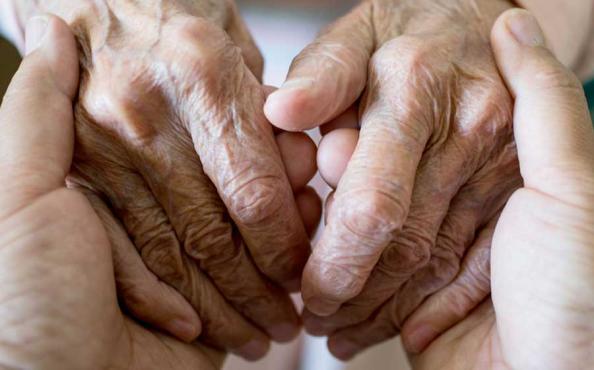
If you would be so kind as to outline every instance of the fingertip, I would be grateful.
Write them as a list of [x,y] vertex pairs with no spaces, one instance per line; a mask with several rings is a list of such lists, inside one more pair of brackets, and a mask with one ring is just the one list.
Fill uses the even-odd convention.
[[175,319],[167,324],[167,331],[172,335],[187,343],[190,343],[194,341],[200,336],[202,329],[202,324],[200,320],[192,320],[188,321],[187,319]]
[[328,349],[332,354],[335,357],[341,361],[346,362],[350,361],[354,358],[358,351],[358,346],[354,343],[346,340],[340,339],[335,336],[330,336],[327,343]]
[[[344,257],[333,254],[329,262],[324,261],[323,252],[328,253],[333,253],[325,250],[324,244],[327,234],[324,234],[317,246],[316,246],[303,271],[302,288],[302,297],[305,307],[314,314],[318,316],[325,317],[329,316],[337,312],[343,303],[353,298],[362,290],[364,282],[359,275],[353,274],[350,264],[344,265]],[[342,257],[340,263],[335,259]]]
[[340,303],[338,303],[330,299],[325,298],[321,297],[311,297],[306,300],[305,304],[308,309],[313,313],[317,315],[322,317],[326,317],[331,315],[337,312],[340,307]]
[[269,95],[264,106],[264,112],[268,120],[275,126],[281,129],[292,132],[308,130],[317,126],[322,123],[318,121],[320,109],[313,93],[314,83],[312,79],[295,79],[287,82],[277,90]]
[[318,316],[314,314],[306,308],[305,308],[302,315],[303,324],[306,331],[310,335],[318,337],[325,336],[329,335],[330,333],[327,328],[325,324],[327,320],[323,317]]
[[311,187],[307,187],[296,194],[296,203],[307,232],[310,238],[313,237],[318,229],[322,213],[322,202],[316,191]]
[[[327,279],[319,279],[317,276],[319,270],[325,270],[322,268],[317,269],[312,267],[312,262],[310,257],[303,274],[302,289],[302,298],[306,309],[317,316],[326,317],[336,313],[340,307],[342,302],[335,298],[334,296],[339,288],[332,286],[331,289],[327,289]],[[334,281],[333,279],[329,279],[330,281]]]
[[249,341],[240,347],[231,351],[234,353],[248,361],[252,361],[251,362],[259,360],[267,354],[270,349],[270,341],[262,338],[254,338]]
[[411,354],[419,354],[425,350],[434,339],[438,336],[438,332],[430,325],[421,320],[415,324],[404,324],[401,334],[403,345],[406,351]]
[[317,166],[322,177],[329,186],[336,188],[341,179],[356,148],[359,137],[359,131],[356,129],[345,128],[343,129],[337,129],[328,133],[327,135],[323,137],[319,145],[317,156]]
[[272,338],[277,342],[282,343],[286,343],[291,341],[299,335],[301,330],[300,326],[288,323],[283,323],[271,327],[268,331]]
[[317,170],[316,157],[317,147],[311,138],[306,134],[302,132],[283,132],[276,136],[277,144],[283,160],[289,181],[294,192],[298,191],[304,188],[313,177]]

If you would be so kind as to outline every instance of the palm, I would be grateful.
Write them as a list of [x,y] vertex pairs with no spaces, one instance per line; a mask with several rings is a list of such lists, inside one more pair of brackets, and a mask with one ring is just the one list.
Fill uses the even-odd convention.
[[492,298],[482,304],[470,316],[436,340],[419,356],[413,359],[417,369],[426,370],[440,369],[467,370],[556,369],[554,370],[584,368],[583,364],[591,363],[593,338],[591,314],[594,309],[594,292],[590,286],[594,272],[594,260],[593,235],[589,226],[594,218],[594,210],[574,205],[579,197],[566,196],[564,201],[529,188],[525,188],[516,192],[507,205],[498,223],[493,240],[491,267]]
[[11,271],[0,276],[0,328],[0,364],[8,364],[12,368],[87,369],[92,364],[93,368],[144,369],[214,369],[220,367],[223,355],[200,345],[185,344],[165,335],[145,328],[125,316],[118,306],[109,240],[105,228],[85,197],[73,190],[58,189],[34,200],[27,208],[1,219],[0,225],[0,271]]
[[502,354],[492,302],[489,299],[476,309],[470,316],[436,340],[420,355],[410,358],[416,370],[433,370],[437,369],[450,370],[511,370]]

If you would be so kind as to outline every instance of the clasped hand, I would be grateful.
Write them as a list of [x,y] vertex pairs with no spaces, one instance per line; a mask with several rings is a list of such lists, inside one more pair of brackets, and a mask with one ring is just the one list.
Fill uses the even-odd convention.
[[[505,13],[491,37],[496,59],[490,54],[489,33],[481,23],[469,53],[481,62],[469,62],[467,49],[446,48],[438,59],[419,37],[393,33],[382,17],[367,25],[371,2],[365,2],[306,49],[293,65],[287,83],[264,102],[272,90],[260,85],[261,59],[234,7],[189,7],[189,18],[171,9],[157,33],[124,26],[133,9],[124,7],[112,21],[121,25],[98,37],[77,33],[83,52],[79,55],[67,24],[53,16],[33,19],[27,34],[28,54],[2,106],[1,126],[0,265],[4,272],[18,266],[2,285],[3,326],[13,331],[10,344],[0,346],[0,364],[12,367],[87,368],[89,363],[127,368],[217,368],[223,359],[222,349],[254,360],[266,354],[269,338],[285,342],[299,331],[299,318],[286,292],[297,288],[309,251],[308,236],[315,230],[321,209],[316,194],[305,186],[315,171],[315,148],[305,135],[271,128],[263,114],[284,129],[304,129],[321,122],[325,137],[318,155],[321,173],[337,190],[328,203],[328,227],[304,270],[305,325],[313,333],[330,335],[330,349],[345,360],[367,347],[402,331],[409,351],[419,352],[446,330],[454,327],[414,361],[430,369],[443,352],[442,338],[468,327],[473,317],[492,314],[484,305],[467,319],[470,312],[488,297],[493,282],[493,299],[498,328],[498,354],[514,368],[537,368],[537,363],[511,352],[518,336],[512,316],[500,316],[524,308],[522,301],[511,299],[510,275],[520,276],[531,245],[543,245],[543,238],[513,248],[521,222],[533,229],[547,226],[525,217],[525,209],[541,206],[561,230],[577,230],[593,220],[592,209],[575,205],[593,203],[583,184],[593,182],[591,157],[594,139],[577,82],[547,53],[536,36],[513,43],[503,29],[524,14]],[[572,115],[555,108],[548,114],[559,122],[572,121],[575,133],[546,126],[540,142],[528,140],[535,126],[518,127],[519,120],[537,121],[525,113],[537,97],[550,100],[549,106],[571,107]],[[453,45],[464,29],[428,38],[437,45]],[[509,6],[503,1],[483,6],[492,21]],[[553,163],[551,175],[564,179],[558,184],[543,184],[541,172]],[[571,256],[592,251],[580,238],[569,248]],[[588,321],[560,311],[557,317],[569,326]],[[593,275],[588,264],[575,274],[574,285]],[[176,46],[160,43],[161,33],[180,36]],[[555,98],[528,94],[529,86],[540,86]],[[396,3],[413,16],[422,4]],[[569,295],[564,297],[586,308],[589,300]],[[506,200],[522,184],[521,167],[525,189],[516,192],[499,219]],[[65,341],[49,341],[47,333],[60,332]],[[512,96],[516,98],[515,141],[512,120]],[[516,253],[517,266],[500,263]],[[554,238],[568,241],[569,231],[561,231]],[[493,274],[488,273],[493,235]],[[556,279],[538,285],[548,292]],[[377,3],[387,12],[396,2]],[[561,222],[556,215],[565,213],[572,222]],[[544,258],[555,251],[545,242]],[[121,40],[133,40],[134,48],[122,46]],[[537,71],[548,77],[530,81]],[[87,29],[102,26],[87,19]],[[166,336],[155,329],[165,330],[182,341]],[[554,134],[565,144],[552,145]],[[155,8],[141,14],[150,19]],[[185,344],[199,337],[200,345]],[[564,167],[570,157],[577,165]],[[560,161],[546,154],[554,150]]]

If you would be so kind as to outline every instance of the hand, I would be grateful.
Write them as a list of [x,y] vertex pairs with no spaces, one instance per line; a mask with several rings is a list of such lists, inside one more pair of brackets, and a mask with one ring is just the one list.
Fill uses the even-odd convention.
[[0,369],[144,369],[148,370],[213,369],[220,368],[223,355],[202,345],[189,345],[157,332],[149,331],[123,315],[117,304],[109,241],[104,228],[85,197],[79,193],[65,188],[64,180],[70,168],[74,146],[73,101],[78,85],[78,63],[75,39],[65,23],[57,18],[49,17],[32,22],[27,35],[29,54],[14,78],[0,110],[0,272],[0,327]]
[[[460,310],[468,312],[485,298],[490,288],[481,268],[489,263],[484,243],[499,212],[511,193],[521,185],[511,122],[512,100],[497,70],[489,44],[490,28],[499,14],[513,5],[506,0],[444,1],[373,0],[365,2],[331,27],[295,59],[284,86],[267,99],[265,111],[272,124],[284,129],[301,130],[324,122],[323,133],[338,128],[360,128],[360,133],[336,130],[326,135],[319,152],[321,174],[332,177],[326,155],[354,152],[341,178],[328,178],[329,183],[337,187],[328,210],[327,228],[304,270],[302,290],[307,309],[303,316],[306,328],[314,334],[329,335],[330,350],[340,359],[347,359],[368,346],[396,335],[406,319],[424,300],[453,282],[462,270],[470,268],[481,273],[475,280],[465,281],[466,291],[458,299]],[[341,147],[343,133],[351,144]],[[444,329],[456,322],[444,321],[441,325]],[[342,172],[337,160],[334,174]]]
[[[251,359],[260,358],[267,350],[269,337],[282,341],[290,340],[299,332],[300,320],[287,293],[281,287],[296,289],[310,248],[308,236],[300,215],[315,214],[306,224],[315,225],[319,216],[309,205],[316,205],[316,195],[304,186],[315,172],[314,146],[303,137],[289,136],[289,144],[301,139],[305,146],[300,178],[290,182],[272,129],[261,111],[267,92],[258,80],[262,70],[262,60],[232,1],[191,1],[145,2],[121,1],[114,5],[109,1],[59,1],[42,3],[43,9],[63,15],[74,29],[81,46],[81,85],[75,113],[77,143],[70,182],[78,187],[89,189],[105,200],[124,227],[153,276],[179,291],[195,309],[201,321],[202,340]],[[148,304],[137,299],[146,288],[120,288],[126,306],[139,318],[187,340],[198,335],[200,328],[170,304],[155,313],[155,298]],[[119,254],[133,256],[133,250]]]
[[[469,317],[437,339],[422,353],[413,360],[414,368],[419,370],[507,369],[538,370],[592,369],[594,364],[594,226],[594,133],[581,85],[575,76],[563,67],[545,47],[542,34],[534,18],[525,11],[510,11],[501,16],[493,29],[492,42],[501,72],[516,99],[514,126],[524,187],[513,195],[502,214],[493,239],[492,262],[492,304],[489,299]],[[417,332],[435,321],[434,313],[440,310],[436,307],[452,300],[454,295],[441,292],[428,300],[407,322],[403,330],[403,338],[410,348],[423,348],[427,343]]]

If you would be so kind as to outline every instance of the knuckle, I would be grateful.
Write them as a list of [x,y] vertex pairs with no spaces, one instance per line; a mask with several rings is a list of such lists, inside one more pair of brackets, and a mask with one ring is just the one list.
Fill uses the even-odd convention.
[[235,71],[242,60],[242,54],[240,49],[232,43],[230,39],[220,26],[205,18],[193,17],[183,17],[173,28],[172,34],[178,42],[175,47],[179,55],[178,59],[182,66],[184,77],[189,77],[194,84],[197,80],[206,86],[216,86],[222,83],[220,79],[226,76],[225,71]]
[[[402,226],[402,221],[406,216],[408,205],[404,204],[403,197],[395,196],[388,192],[365,190],[367,191],[350,192],[341,196],[336,199],[336,205],[338,220],[349,233],[360,240],[383,244],[388,243]],[[348,200],[341,202],[340,198]]]
[[187,253],[193,258],[201,262],[199,263],[208,269],[208,267],[215,268],[218,266],[224,266],[236,256],[239,254],[239,247],[233,242],[231,227],[220,220],[212,219],[210,222],[194,223],[186,227],[185,235],[184,247]]
[[389,275],[396,277],[404,277],[412,274],[428,264],[431,258],[431,249],[433,244],[433,240],[427,231],[429,229],[422,226],[409,226],[404,227],[403,231],[396,241],[391,244],[384,252],[380,261],[379,268]]
[[399,75],[402,77],[412,77],[410,76],[420,77],[428,75],[435,53],[428,45],[426,41],[414,36],[402,36],[386,42],[372,57],[371,65],[376,71]]
[[448,307],[449,309],[457,318],[464,317],[490,293],[490,280],[487,276],[486,280],[482,278],[475,280],[476,276],[463,279],[454,285],[454,289],[443,296],[443,307]]
[[177,240],[174,234],[168,230],[158,229],[153,231],[149,231],[144,234],[143,240],[137,241],[136,244],[143,260],[151,271],[161,279],[171,284],[176,285],[184,280],[185,276],[183,262],[179,248],[177,244]]
[[286,206],[283,197],[285,193],[280,185],[282,181],[275,176],[257,176],[259,177],[242,178],[236,179],[228,189],[228,197],[231,211],[233,212],[237,222],[247,227],[257,226],[274,220],[281,215],[282,208]]
[[345,302],[355,297],[362,289],[367,278],[370,267],[362,267],[355,263],[346,263],[343,261],[331,259],[326,259],[321,261],[317,261],[315,274],[312,273],[312,268],[309,264],[304,274],[308,280],[306,280],[310,287],[315,287],[313,290],[317,292],[321,297],[337,302]]
[[505,140],[511,140],[513,129],[512,121],[513,105],[512,97],[501,80],[487,82],[487,85],[479,85],[477,89],[468,94],[468,98],[472,100],[472,106],[480,107],[474,115],[468,117],[472,122],[464,122],[464,116],[458,126],[462,134],[464,134],[464,128],[471,128],[470,132],[477,133],[483,137],[494,136],[502,137]]
[[476,287],[478,291],[484,291],[489,289],[490,285],[490,248],[485,248],[472,257],[475,257],[467,262],[465,268],[468,272],[468,284],[464,284],[465,286]]
[[124,59],[116,62],[106,60],[104,56],[98,55],[92,78],[81,81],[80,102],[76,109],[77,125],[90,125],[99,130],[109,132],[128,142],[145,144],[150,143],[157,133],[160,122],[167,122],[168,109],[162,109],[167,106],[166,99],[151,73],[136,61],[132,61]]
[[463,256],[466,246],[470,241],[471,235],[462,235],[461,230],[465,230],[461,226],[463,221],[456,222],[451,219],[445,219],[439,232],[436,244],[436,252],[449,256],[451,255],[460,260]]

